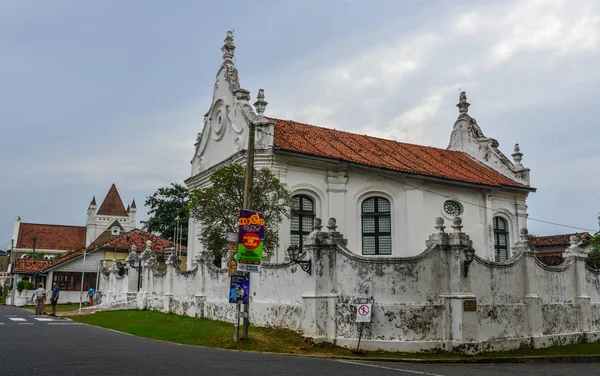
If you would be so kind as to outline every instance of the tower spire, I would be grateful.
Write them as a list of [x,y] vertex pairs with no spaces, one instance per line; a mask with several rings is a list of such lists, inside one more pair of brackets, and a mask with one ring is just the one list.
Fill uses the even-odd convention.
[[267,104],[269,103],[265,101],[264,90],[265,89],[259,89],[257,97],[257,101],[254,103],[258,116],[263,117],[265,112]]
[[231,31],[227,31],[226,38],[225,38],[223,47],[221,49],[223,56],[224,61],[229,63],[233,63],[233,61],[235,46],[233,43],[233,32]]
[[518,143],[516,143],[514,148],[514,152],[512,155],[513,159],[515,162],[515,167],[517,170],[521,170],[525,168],[524,167],[521,162],[522,161],[523,153],[521,153],[520,148]]
[[459,109],[460,114],[466,114],[468,113],[468,109],[470,105],[471,104],[467,102],[467,99],[465,91],[463,91],[460,93],[459,102],[457,105],[457,106]]

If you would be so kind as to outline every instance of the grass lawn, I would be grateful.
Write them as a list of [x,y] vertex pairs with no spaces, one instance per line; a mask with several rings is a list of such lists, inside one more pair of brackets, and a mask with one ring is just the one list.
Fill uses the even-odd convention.
[[[217,348],[297,354],[304,354],[338,356],[356,356],[350,350],[332,345],[315,345],[305,340],[298,334],[290,330],[270,328],[249,327],[249,340],[234,343],[233,338],[233,324],[228,322],[214,321],[151,311],[111,311],[82,316],[75,316],[69,317],[76,321],[149,338],[184,344]],[[424,353],[416,354],[381,352],[367,352],[358,356],[363,357],[407,358],[420,359],[452,359],[467,358],[471,359],[496,357],[570,355],[600,355],[600,342],[595,343],[570,345],[545,349],[523,349],[511,352],[495,352],[477,356],[466,357],[448,353]]]

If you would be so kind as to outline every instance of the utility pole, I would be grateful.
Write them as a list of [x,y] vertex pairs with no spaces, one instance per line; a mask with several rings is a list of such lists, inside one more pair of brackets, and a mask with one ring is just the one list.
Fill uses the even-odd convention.
[[[249,133],[247,159],[243,209],[251,210],[252,205],[253,187],[254,164],[255,144],[255,134],[256,124],[262,124],[270,122],[263,116],[268,103],[265,100],[263,88],[258,90],[257,100],[254,104],[257,113],[257,117],[249,123]],[[248,339],[249,315],[249,304],[244,305],[243,325],[241,339]],[[250,276],[250,272],[244,272],[244,274]]]
[[[245,182],[244,198],[243,209],[251,210],[252,202],[253,185],[254,163],[255,135],[255,125],[252,121],[249,126],[249,134],[248,145],[247,160]],[[244,304],[242,332],[241,339],[248,339],[249,315],[249,304]],[[250,272],[244,272],[244,275],[250,275]],[[262,92],[262,88],[259,92],[259,99]]]

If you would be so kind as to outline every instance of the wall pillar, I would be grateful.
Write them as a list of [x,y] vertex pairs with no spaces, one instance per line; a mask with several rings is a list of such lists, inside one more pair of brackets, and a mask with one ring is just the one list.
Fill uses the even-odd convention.
[[581,240],[579,236],[574,235],[570,237],[570,245],[565,251],[563,256],[567,259],[574,259],[574,274],[575,294],[574,301],[577,307],[578,329],[581,333],[589,332],[591,327],[591,317],[592,313],[591,308],[591,299],[588,290],[588,284],[586,280],[586,276],[585,261],[587,257],[582,248],[577,245]]
[[201,294],[197,294],[193,297],[195,297],[195,301],[196,307],[195,317],[200,318],[204,318],[205,316],[204,309],[206,301],[206,296]]
[[[333,242],[329,233],[321,232],[321,220],[317,218],[315,222],[315,230],[307,236],[306,245],[307,255],[312,263],[312,272],[308,292],[302,295],[303,313],[302,328],[305,336],[312,338],[316,342],[336,342],[336,306],[339,296],[336,287],[336,253],[337,245]],[[335,226],[335,219],[332,224]]]
[[525,282],[525,292],[524,301],[526,308],[527,318],[528,336],[533,338],[543,336],[543,327],[542,304],[540,296],[538,294],[538,284],[537,269],[535,262],[535,254],[532,250],[523,251],[523,279]]
[[536,263],[535,258],[535,252],[529,241],[527,228],[522,227],[519,232],[520,240],[512,249],[513,255],[523,253],[522,270],[522,278],[524,282],[524,294],[523,301],[526,307],[527,323],[527,334],[531,339],[532,343],[535,348],[535,338],[543,335],[543,328],[542,305],[541,299],[538,293],[538,280]]
[[579,331],[583,332],[584,334],[591,331],[591,323],[592,313],[591,298],[588,292],[588,284],[586,281],[586,276],[585,261],[588,256],[582,255],[577,255],[575,262],[576,294],[575,301],[578,308],[578,325]]
[[166,272],[164,284],[164,294],[163,298],[164,306],[164,312],[170,313],[172,304],[173,296],[173,275],[174,271],[173,260],[173,255],[174,254],[170,253],[165,256]]
[[[447,283],[441,296],[445,300],[446,316],[445,321],[448,325],[445,330],[447,343],[447,349],[467,354],[474,354],[478,352],[478,325],[477,312],[465,310],[465,301],[477,300],[470,287],[470,275],[465,276],[465,251],[472,250],[472,242],[467,234],[462,232],[462,220],[458,217],[454,218],[452,227],[455,232],[444,234],[444,219],[438,216],[435,227],[438,232],[431,236],[428,245],[437,244],[442,253],[442,259],[447,268]],[[471,269],[475,266],[471,264]]]

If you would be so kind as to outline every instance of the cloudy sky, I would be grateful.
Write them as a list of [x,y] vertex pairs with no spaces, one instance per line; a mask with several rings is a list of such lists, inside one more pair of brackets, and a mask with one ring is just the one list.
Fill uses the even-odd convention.
[[[595,230],[600,209],[600,178],[595,171],[600,162],[600,128],[600,2],[594,0],[494,1],[371,1],[345,0],[175,1],[26,1],[0,0],[0,243],[10,240],[16,215],[26,222],[83,225],[91,196],[102,199],[114,181],[127,205],[135,197],[141,219],[145,218],[144,198],[161,186],[188,178],[195,139],[210,101],[215,75],[221,61],[220,48],[227,30],[235,29],[236,61],[242,86],[254,93],[264,87],[269,104],[267,115],[421,144],[445,148],[456,116],[459,89],[467,91],[471,115],[477,119],[486,136],[496,138],[507,156],[518,141],[538,192],[529,197],[530,218]],[[571,229],[529,220],[530,232],[538,234],[569,233]]]

